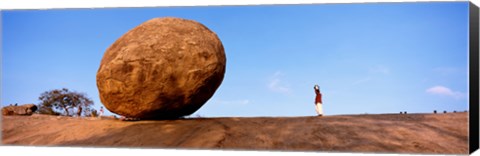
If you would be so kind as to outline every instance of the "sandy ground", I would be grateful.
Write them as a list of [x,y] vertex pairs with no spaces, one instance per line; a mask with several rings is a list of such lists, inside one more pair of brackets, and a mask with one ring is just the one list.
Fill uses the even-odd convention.
[[468,113],[448,113],[446,114],[391,114],[369,115],[350,115],[315,117],[266,117],[244,118],[197,118],[156,121],[141,121],[129,122],[110,119],[99,119],[49,116],[36,114],[32,116],[4,116],[2,120],[2,143],[10,145],[55,146],[121,147],[148,148],[214,149],[247,150],[290,151],[319,151],[377,153],[417,153],[468,154]]

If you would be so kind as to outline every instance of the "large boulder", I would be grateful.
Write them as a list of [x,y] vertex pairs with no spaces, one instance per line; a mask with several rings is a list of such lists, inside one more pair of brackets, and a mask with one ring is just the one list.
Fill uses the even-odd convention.
[[37,106],[33,104],[23,104],[25,105],[15,106],[6,106],[2,108],[2,115],[31,115],[37,110]]
[[203,25],[195,21],[177,18],[154,18],[132,29],[122,36],[106,50],[97,73],[97,85],[101,101],[109,111],[128,117],[147,119],[154,119],[175,118],[192,114],[211,98],[223,80],[225,71],[226,59],[223,46],[216,34]]

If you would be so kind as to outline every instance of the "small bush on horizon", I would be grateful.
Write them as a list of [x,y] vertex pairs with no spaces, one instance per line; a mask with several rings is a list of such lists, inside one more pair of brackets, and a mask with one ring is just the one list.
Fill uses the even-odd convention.
[[85,115],[85,116],[94,117],[98,117],[99,115],[97,111],[97,110],[94,109],[90,111],[90,113]]

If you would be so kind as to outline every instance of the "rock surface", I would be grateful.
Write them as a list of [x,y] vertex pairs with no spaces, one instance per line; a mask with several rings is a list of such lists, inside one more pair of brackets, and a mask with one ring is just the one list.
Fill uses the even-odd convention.
[[6,106],[2,108],[2,115],[31,115],[37,110],[37,106],[33,104],[23,104],[25,105],[15,106]]
[[226,58],[223,46],[216,34],[203,25],[195,21],[176,18],[154,18],[134,28],[122,36],[106,50],[97,73],[97,84],[101,101],[109,111],[129,117],[148,119],[175,118],[191,114],[197,110],[212,96],[223,80],[226,63]]
[[121,122],[111,119],[81,118],[35,114],[31,116],[5,116],[2,121],[2,143],[6,145],[33,146],[71,146],[129,148],[154,148],[224,150],[266,150],[293,151],[304,152],[308,151],[373,153],[436,154],[447,154],[468,155],[469,143],[469,128],[468,113],[426,114],[415,114],[411,113],[406,115],[394,114],[354,115],[285,117],[238,117],[216,118],[195,118],[172,120]]

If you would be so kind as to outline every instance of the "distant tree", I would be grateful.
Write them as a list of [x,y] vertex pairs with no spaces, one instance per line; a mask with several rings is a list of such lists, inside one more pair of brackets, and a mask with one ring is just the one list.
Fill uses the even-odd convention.
[[84,115],[91,114],[92,109],[90,108],[93,104],[93,101],[86,96],[85,94],[71,91],[65,88],[57,89],[45,92],[40,95],[39,100],[41,101],[38,106],[39,106],[38,112],[42,114],[62,115],[71,116],[75,114],[79,115],[84,114]]

